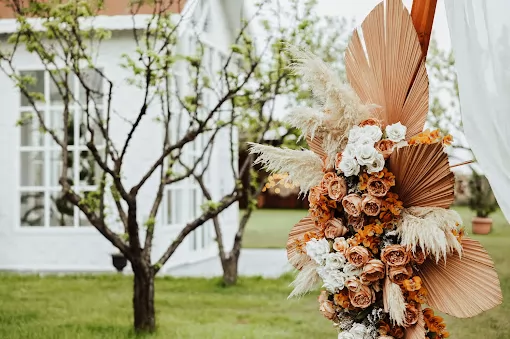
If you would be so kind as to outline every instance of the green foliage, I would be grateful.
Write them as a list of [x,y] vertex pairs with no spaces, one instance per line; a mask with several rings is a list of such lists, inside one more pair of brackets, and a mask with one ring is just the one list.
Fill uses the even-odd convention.
[[489,183],[486,177],[477,173],[473,170],[472,176],[469,182],[469,191],[470,195],[469,200],[469,208],[475,211],[477,216],[483,218],[487,217],[492,213],[498,209],[498,205],[491,188]]
[[220,202],[215,202],[211,200],[206,200],[201,206],[201,210],[205,213],[213,211],[221,207],[222,203]]
[[97,212],[99,211],[102,194],[99,190],[85,192],[79,204],[85,206],[86,206],[93,212]]
[[146,229],[151,231],[155,229],[154,228],[156,221],[155,217],[151,217],[149,218],[148,218],[144,224],[144,225],[146,228]]

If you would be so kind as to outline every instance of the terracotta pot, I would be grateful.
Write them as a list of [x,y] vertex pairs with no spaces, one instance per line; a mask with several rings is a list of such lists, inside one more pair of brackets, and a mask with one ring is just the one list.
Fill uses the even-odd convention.
[[490,233],[492,225],[492,219],[490,218],[474,217],[472,219],[472,232],[475,234],[481,234],[485,235]]

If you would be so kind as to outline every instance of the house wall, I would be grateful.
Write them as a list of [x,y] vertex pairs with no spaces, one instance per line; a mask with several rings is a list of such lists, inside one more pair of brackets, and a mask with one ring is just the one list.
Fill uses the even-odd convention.
[[[18,186],[20,181],[19,152],[19,129],[15,127],[19,109],[19,94],[10,80],[0,72],[0,93],[2,93],[2,118],[0,124],[0,194],[0,269],[46,271],[113,271],[110,254],[116,252],[115,248],[92,227],[69,228],[63,227],[53,228],[19,227],[19,209]],[[143,99],[141,91],[126,84],[125,80],[130,73],[118,65],[122,53],[134,53],[135,43],[129,31],[114,34],[111,40],[102,43],[98,56],[97,65],[103,67],[106,74],[114,83],[112,106],[117,113],[112,116],[112,138],[118,143],[124,140],[131,126],[124,119],[134,119]],[[151,114],[158,108],[154,106],[149,110],[149,116],[144,119],[131,143],[126,155],[123,174],[127,188],[138,182],[149,166],[159,156],[159,148],[154,145],[161,145],[162,135],[156,132],[161,130],[161,125],[153,121]],[[225,134],[217,138],[217,145],[211,166],[212,172],[209,177],[218,182],[214,186],[213,193],[215,197],[220,197],[222,193],[234,185],[232,178],[220,177],[225,165],[224,158],[228,145],[222,145],[221,140],[229,140]],[[171,267],[204,259],[215,255],[217,252],[216,243],[211,240],[206,248],[196,251],[191,250],[192,235],[190,235],[179,248],[163,270]],[[162,225],[162,219],[160,214],[156,227],[153,251],[154,259],[158,258],[184,225]],[[146,220],[155,195],[158,179],[153,175],[139,193],[138,200],[138,217],[141,222]],[[238,214],[237,205],[233,205],[221,218],[224,229],[227,248],[232,246]],[[32,69],[41,67],[35,56],[20,48],[15,57],[15,65],[20,69]],[[121,226],[115,221],[116,217],[112,215],[109,226],[116,231],[121,231]],[[228,47],[227,42],[215,37],[221,42],[218,46]],[[209,232],[208,237],[214,237],[213,233]]]

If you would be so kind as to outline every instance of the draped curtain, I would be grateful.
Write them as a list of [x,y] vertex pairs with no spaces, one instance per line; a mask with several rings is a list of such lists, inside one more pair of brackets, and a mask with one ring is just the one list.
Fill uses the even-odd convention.
[[510,220],[510,22],[508,18],[510,13],[510,0],[445,0],[447,16],[453,51],[455,55],[460,95],[461,111],[465,135],[480,167],[488,179],[498,202],[507,220]]

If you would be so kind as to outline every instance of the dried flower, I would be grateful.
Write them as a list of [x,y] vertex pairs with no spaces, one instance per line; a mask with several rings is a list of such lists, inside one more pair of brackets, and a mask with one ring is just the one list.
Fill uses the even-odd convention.
[[369,253],[367,249],[361,246],[353,246],[346,250],[345,255],[349,263],[358,268],[363,266],[369,261],[370,257]]
[[404,266],[395,266],[389,267],[388,275],[389,277],[392,282],[400,285],[404,283],[403,282],[411,277],[413,273],[412,268],[408,265]]
[[415,305],[410,304],[406,304],[405,317],[405,322],[406,326],[409,326],[414,324],[417,323],[419,316],[420,312],[421,311],[414,306]]
[[375,282],[385,277],[385,264],[381,261],[376,259],[368,260],[368,263],[363,267],[363,271],[360,277],[363,284],[370,284]]
[[375,216],[379,215],[381,207],[382,202],[379,198],[371,196],[372,195],[364,195],[363,198],[361,208],[364,213],[369,216]]
[[348,294],[348,291],[344,289],[345,290],[340,291],[340,293],[334,294],[334,303],[338,306],[343,307],[341,308],[348,309],[350,306],[350,302]]
[[422,286],[421,284],[422,282],[420,277],[418,276],[414,276],[413,278],[406,280],[403,283],[404,288],[408,291],[416,291],[420,290]]
[[353,227],[355,231],[359,231],[360,230],[364,227],[365,223],[365,218],[362,216],[356,216],[349,215],[348,218],[348,226],[349,226]]
[[390,188],[390,185],[388,181],[384,179],[380,178],[376,176],[372,176],[368,179],[367,184],[367,189],[368,193],[372,196],[381,198],[382,197],[386,196],[386,195]]
[[329,181],[328,188],[328,194],[330,198],[337,201],[341,201],[345,196],[347,193],[347,186],[344,178],[338,177],[335,178]]
[[403,246],[399,245],[392,245],[385,247],[382,251],[381,256],[381,260],[385,263],[390,266],[404,266],[409,262],[410,258],[409,254]]
[[349,245],[347,241],[344,237],[338,237],[340,238],[335,238],[333,245],[333,249],[338,252],[343,253],[349,248]]
[[326,238],[333,239],[340,237],[346,234],[348,231],[347,227],[345,227],[340,219],[335,218],[327,221],[325,225],[326,227],[324,233]]
[[393,152],[396,143],[388,139],[383,139],[385,140],[381,140],[374,145],[376,146],[374,146],[377,151],[383,155],[384,159],[388,159]]
[[336,313],[334,305],[331,301],[327,300],[321,303],[319,309],[323,315],[325,317],[330,320],[334,319]]
[[357,217],[360,215],[361,211],[361,205],[362,201],[361,197],[354,193],[351,193],[343,198],[342,203],[342,205],[346,213],[351,216]]
[[358,292],[349,292],[349,297],[351,302],[354,307],[365,308],[369,307],[374,301],[375,303],[375,294],[373,290],[368,286],[364,285],[363,284]]

